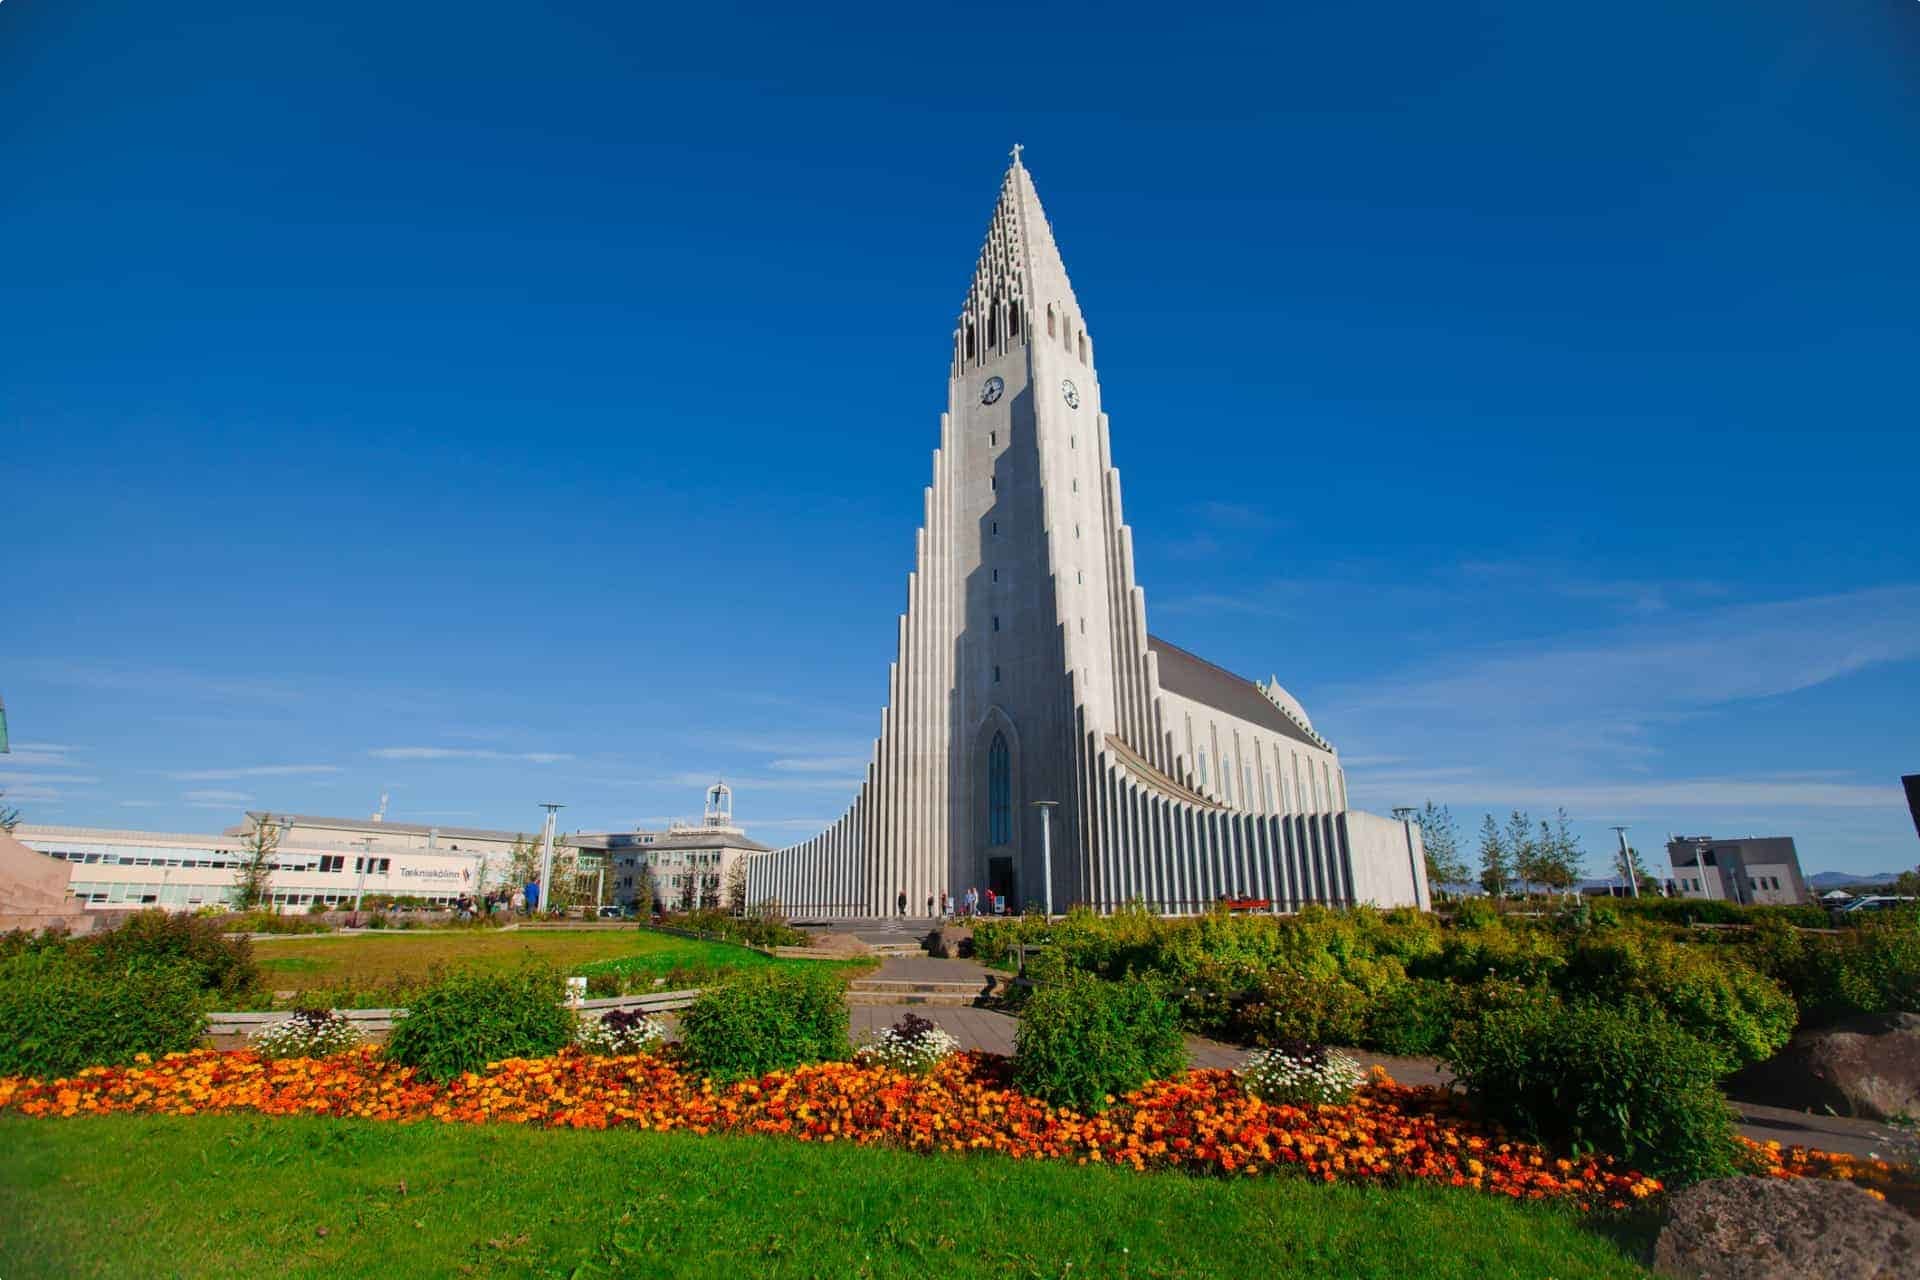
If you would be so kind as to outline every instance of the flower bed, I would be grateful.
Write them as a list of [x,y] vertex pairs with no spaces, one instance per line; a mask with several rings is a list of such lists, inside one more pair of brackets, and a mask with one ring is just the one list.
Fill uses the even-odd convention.
[[[544,1059],[512,1059],[437,1085],[362,1048],[328,1058],[264,1060],[251,1051],[197,1050],[127,1067],[93,1068],[64,1080],[0,1079],[0,1110],[42,1116],[137,1112],[187,1115],[211,1112],[334,1115],[386,1120],[777,1134],[805,1141],[887,1145],[922,1151],[991,1151],[1016,1159],[1047,1159],[1243,1176],[1283,1171],[1348,1183],[1436,1182],[1528,1199],[1561,1201],[1581,1209],[1628,1207],[1662,1190],[1658,1182],[1598,1158],[1563,1159],[1472,1120],[1460,1098],[1443,1090],[1403,1087],[1379,1077],[1345,1106],[1268,1105],[1246,1093],[1231,1072],[1203,1070],[1147,1085],[1094,1118],[1049,1106],[1008,1088],[1007,1060],[979,1053],[955,1054],[923,1076],[856,1062],[822,1063],[721,1087],[685,1071],[668,1056],[597,1057],[570,1050]],[[1771,1156],[1775,1172],[1845,1177],[1870,1185],[1894,1176],[1886,1165],[1796,1151]]]

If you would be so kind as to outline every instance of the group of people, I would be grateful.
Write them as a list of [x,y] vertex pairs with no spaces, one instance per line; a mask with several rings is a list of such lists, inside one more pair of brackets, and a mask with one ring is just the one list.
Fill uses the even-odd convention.
[[[997,895],[990,886],[983,892],[970,886],[960,900],[958,914],[962,916],[991,915],[1004,915],[1012,910],[1007,895]],[[953,904],[947,892],[943,891],[938,895],[938,917],[946,917],[953,914]],[[908,896],[902,889],[897,895],[896,904],[898,914],[904,918],[908,909]],[[930,894],[925,903],[928,917],[934,917],[936,898]]]

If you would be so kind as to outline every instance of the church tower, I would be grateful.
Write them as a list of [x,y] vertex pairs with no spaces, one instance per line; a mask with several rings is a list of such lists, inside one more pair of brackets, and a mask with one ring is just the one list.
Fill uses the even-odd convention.
[[[1090,333],[1034,186],[1015,147],[953,337],[947,398],[882,721],[866,780],[848,813],[823,835],[749,864],[749,899],[819,916],[919,915],[976,887],[1021,905],[1047,900],[1039,802],[1052,802],[1052,902],[1108,908],[1139,899],[1166,911],[1196,911],[1221,896],[1260,897],[1276,910],[1305,901],[1352,901],[1360,890],[1348,865],[1344,787],[1333,751],[1284,689],[1247,682],[1148,635]],[[1162,688],[1162,656],[1177,679]],[[1400,901],[1424,896],[1409,884]]]

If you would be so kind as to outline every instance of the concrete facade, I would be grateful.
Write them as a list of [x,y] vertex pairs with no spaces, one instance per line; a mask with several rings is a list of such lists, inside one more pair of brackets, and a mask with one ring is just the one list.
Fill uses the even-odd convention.
[[[1029,174],[1017,158],[1007,172],[952,344],[946,413],[942,414],[881,726],[863,787],[843,817],[819,837],[749,862],[749,901],[806,915],[875,916],[989,886],[1015,903],[1086,904],[1105,911],[1136,899],[1165,912],[1197,911],[1226,896],[1268,899],[1276,911],[1312,902],[1428,905],[1417,828],[1348,813],[1338,756],[1283,688],[1238,677],[1149,634],[1091,338]],[[1050,886],[1041,811],[1033,802],[1052,801]]]
[[[14,836],[45,859],[66,884],[78,909],[95,911],[152,907],[185,912],[230,903],[254,818],[219,835],[22,824]],[[351,830],[324,827],[323,822],[338,821],[346,829],[351,820],[309,820],[284,832],[270,864],[273,907],[295,913],[317,902],[336,908],[350,908],[357,893],[415,898],[441,906],[503,884],[508,864],[505,852],[492,852],[492,840],[454,849],[451,837],[418,849],[410,843],[418,835],[388,828],[392,842],[365,849]]]
[[1682,836],[1670,838],[1667,849],[1677,896],[1748,904],[1799,905],[1816,901],[1799,866],[1795,841],[1790,837],[1747,837],[1725,840],[1704,836]]

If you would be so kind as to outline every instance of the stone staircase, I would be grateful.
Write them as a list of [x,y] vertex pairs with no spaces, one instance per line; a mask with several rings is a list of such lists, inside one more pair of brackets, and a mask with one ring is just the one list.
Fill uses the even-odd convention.
[[996,976],[982,981],[919,979],[857,978],[850,983],[847,996],[850,1005],[912,1005],[977,1006],[995,1003],[1005,992],[1008,979]]

